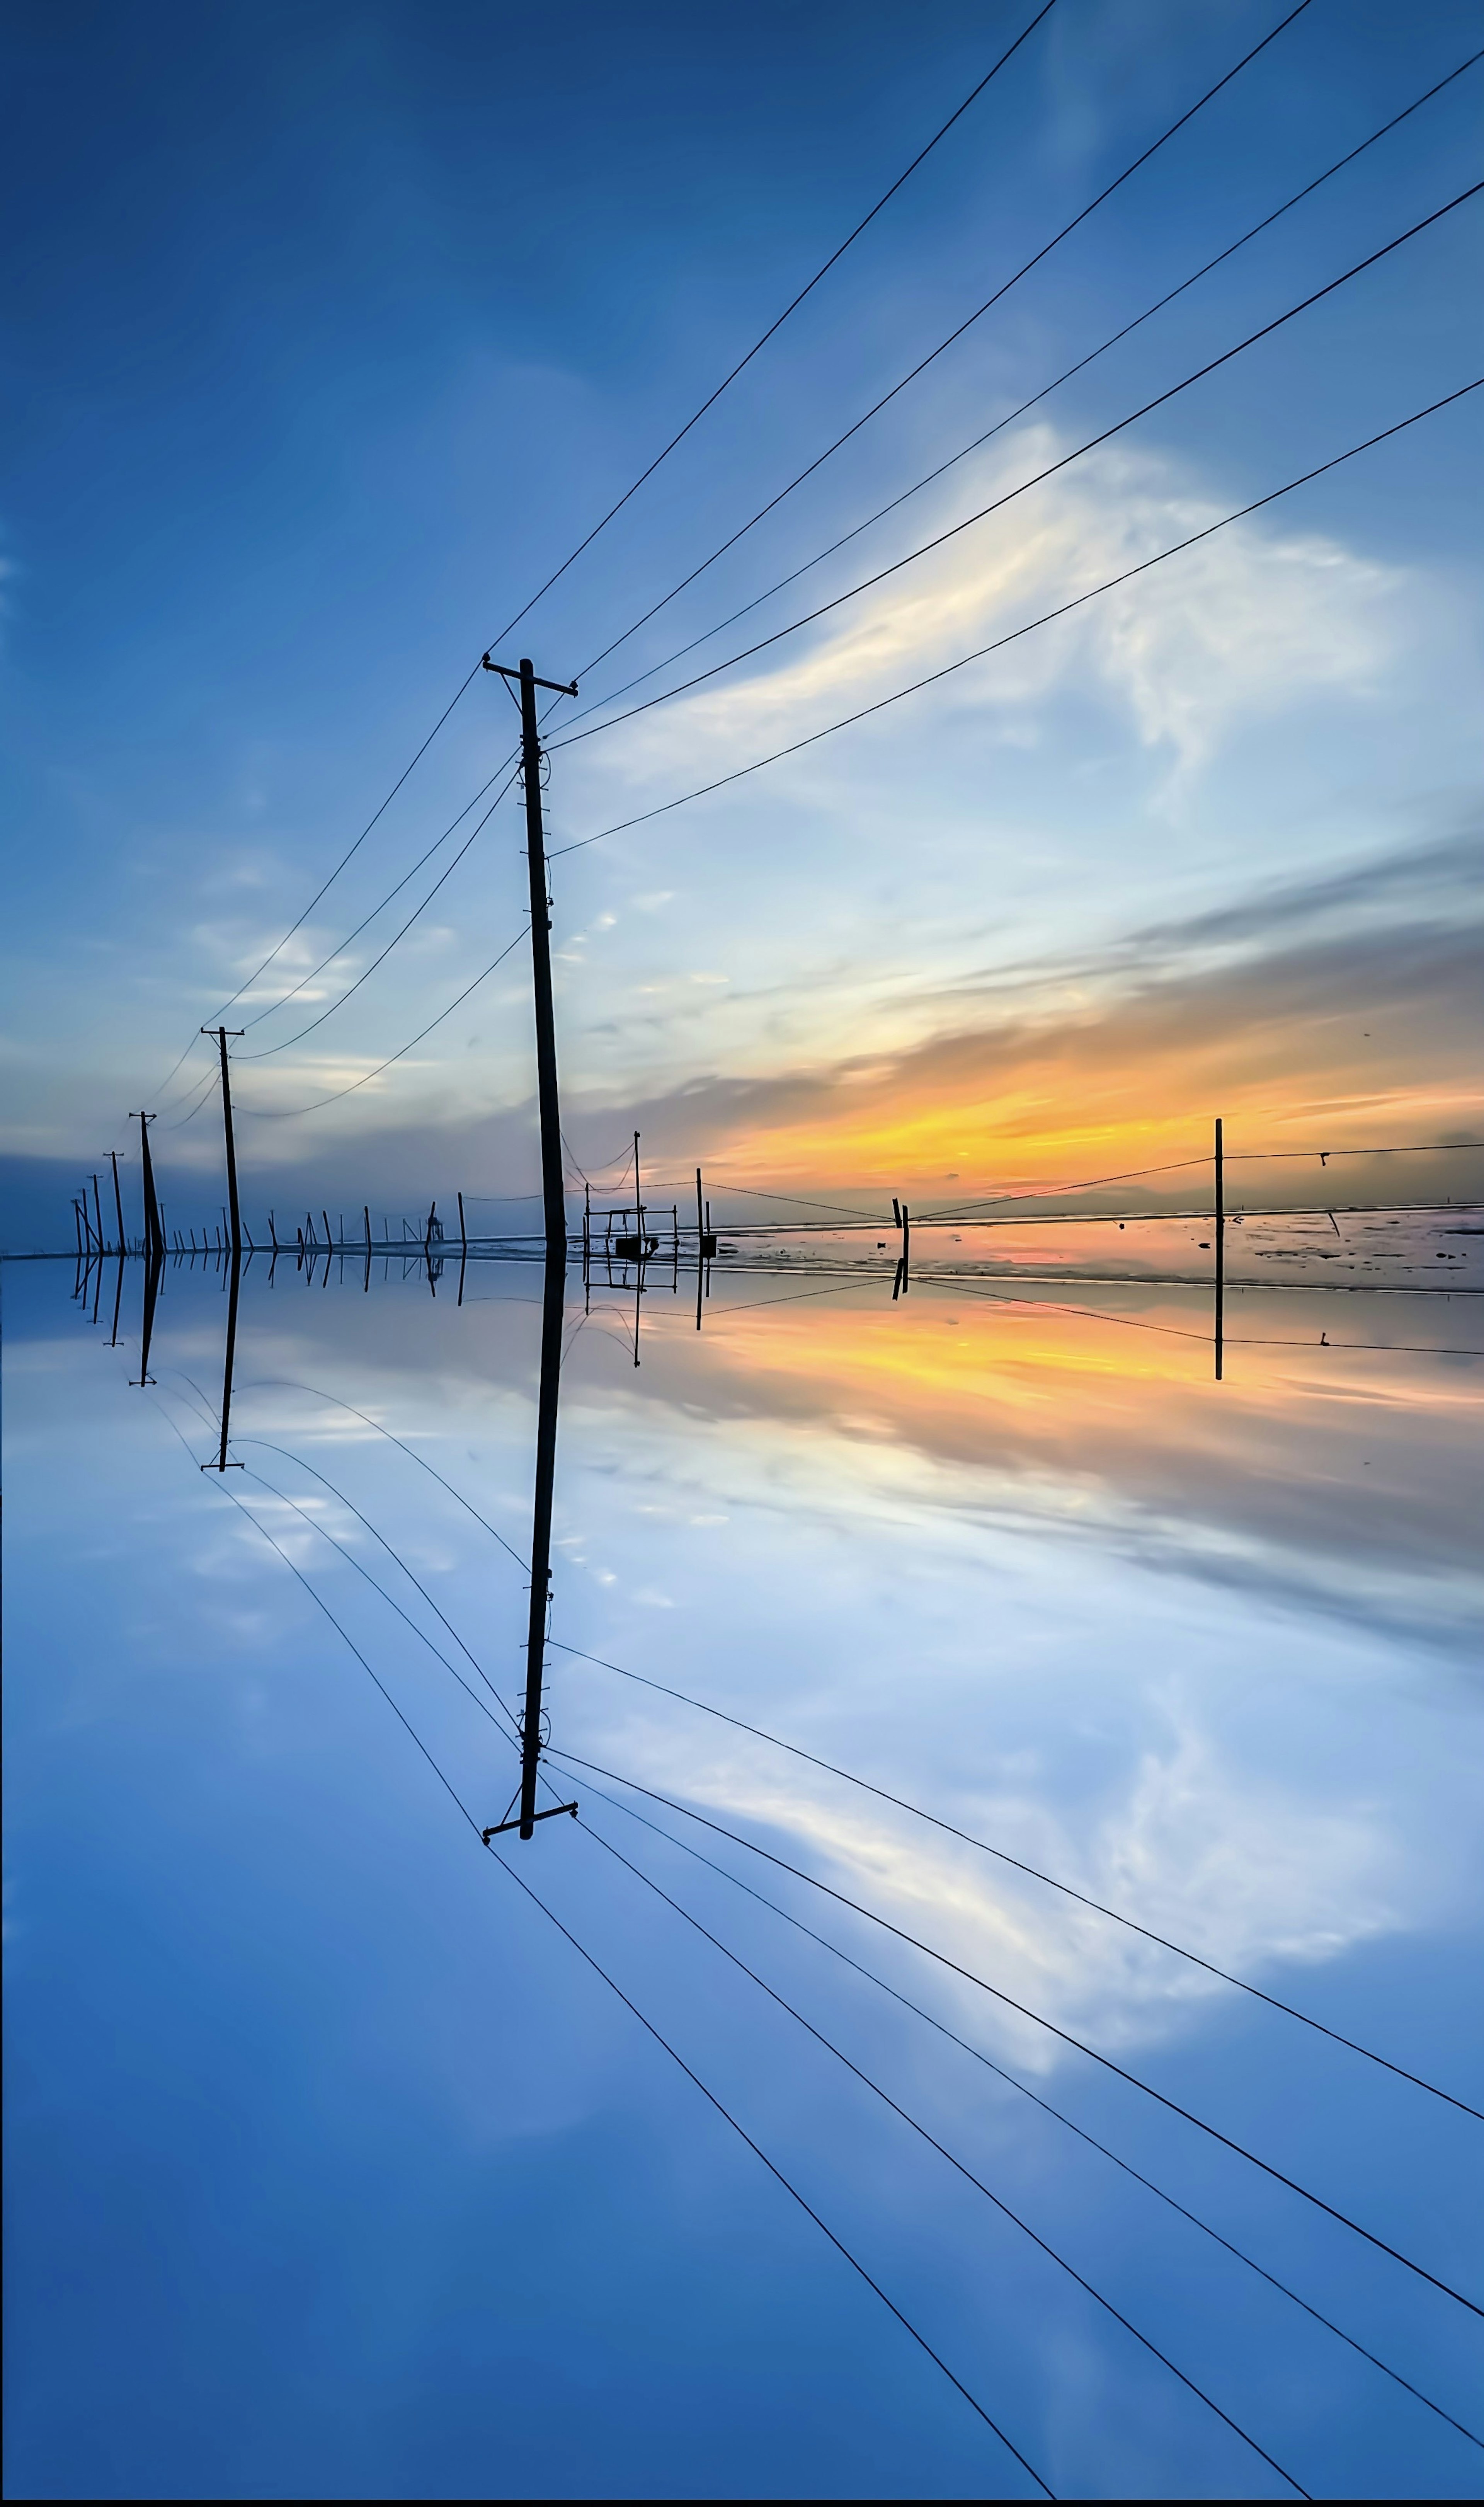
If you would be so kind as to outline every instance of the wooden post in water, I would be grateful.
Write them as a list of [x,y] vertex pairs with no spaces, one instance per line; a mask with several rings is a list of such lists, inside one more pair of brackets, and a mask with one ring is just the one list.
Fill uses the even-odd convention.
[[1214,1120],[1213,1162],[1214,1180],[1214,1376],[1216,1381],[1222,1381],[1224,1355],[1224,1165],[1222,1117]]

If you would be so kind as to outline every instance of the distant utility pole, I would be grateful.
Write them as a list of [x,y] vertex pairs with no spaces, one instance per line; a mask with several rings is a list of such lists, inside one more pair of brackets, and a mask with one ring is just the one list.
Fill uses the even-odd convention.
[[535,677],[531,661],[523,658],[517,671],[493,664],[487,653],[482,667],[519,684],[522,723],[522,766],[526,820],[545,1233],[549,1254],[555,1243],[564,1252],[566,1227],[550,951],[550,921],[540,777],[541,755],[535,695],[537,687],[559,694],[576,696],[577,682],[564,685]]
[[202,1028],[202,1035],[215,1035],[219,1040],[224,1118],[225,1145],[230,1206],[231,1246],[234,1254],[239,1254],[242,1241],[239,1209],[227,1045],[229,1036],[240,1036],[244,1031],[226,1031],[224,1027],[214,1029]]
[[118,1230],[118,1251],[122,1255],[126,1249],[125,1227],[122,1206],[122,1197],[119,1180],[117,1152],[111,1149],[109,1153],[112,1168]]
[[578,686],[537,679],[530,659],[522,658],[517,671],[494,664],[487,653],[482,667],[519,684],[522,726],[522,765],[526,825],[546,1257],[534,1497],[525,1693],[522,1725],[522,1774],[518,1834],[527,1841],[539,1817],[535,1804],[541,1743],[541,1708],[550,1580],[550,1554],[566,1252],[566,1222],[550,951],[550,920],[540,775],[541,757],[535,689],[575,696]]

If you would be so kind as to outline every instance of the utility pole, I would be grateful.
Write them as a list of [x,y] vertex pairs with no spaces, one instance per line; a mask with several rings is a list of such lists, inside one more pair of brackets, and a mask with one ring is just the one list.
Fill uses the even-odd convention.
[[118,1250],[121,1255],[126,1252],[124,1219],[122,1208],[122,1196],[119,1181],[117,1152],[111,1149],[109,1153],[112,1167],[118,1230]]
[[550,920],[540,776],[541,757],[535,690],[576,696],[578,686],[537,679],[530,660],[523,657],[517,671],[494,664],[486,653],[483,668],[519,684],[529,891],[546,1258],[534,1496],[525,1692],[522,1723],[522,1775],[518,1828],[522,1840],[529,1840],[537,1820],[536,1792],[541,1746],[541,1707],[550,1583],[550,1558],[566,1252],[566,1223],[550,950]]
[[224,1117],[225,1146],[230,1206],[231,1245],[235,1254],[241,1253],[241,1234],[227,1045],[229,1036],[240,1036],[244,1031],[226,1031],[223,1026],[214,1030],[202,1028],[202,1035],[215,1034],[219,1041]]
[[531,661],[522,658],[517,671],[493,664],[487,653],[482,667],[519,684],[522,724],[522,775],[525,795],[530,901],[539,1110],[545,1229],[548,1252],[557,1244],[564,1255],[566,1231],[550,949],[550,920],[540,778],[541,756],[535,694],[537,687],[575,697],[578,683],[561,684],[535,677]]
[[101,1216],[98,1186],[98,1179],[94,1173],[90,1179],[92,1189],[99,1255],[101,1256],[105,1250],[101,1219]]
[[163,1254],[164,1247],[159,1207],[153,1176],[151,1155],[148,1135],[148,1122],[154,1118],[142,1111],[137,1116],[141,1126],[141,1149],[146,1245],[147,1252],[157,1249]]

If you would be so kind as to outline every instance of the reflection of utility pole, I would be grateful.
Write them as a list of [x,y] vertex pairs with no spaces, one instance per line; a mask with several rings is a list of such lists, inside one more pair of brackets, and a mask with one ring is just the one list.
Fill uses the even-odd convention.
[[549,1252],[546,1266],[539,1390],[525,1695],[522,1726],[523,1752],[519,1834],[528,1839],[536,1817],[536,1790],[541,1745],[542,1695],[550,1589],[551,1535],[564,1299],[564,1258]]
[[1222,1380],[1224,1353],[1224,1169],[1222,1118],[1214,1118],[1214,1375],[1217,1381]]
[[229,1307],[225,1348],[219,1452],[217,1463],[201,1465],[202,1470],[215,1468],[222,1473],[228,1468],[241,1468],[236,1463],[229,1465],[228,1448],[241,1265],[240,1244],[235,1242],[231,1250],[230,1262]]
[[242,1031],[227,1032],[223,1026],[215,1030],[202,1029],[201,1034],[215,1034],[219,1041],[224,1118],[225,1146],[230,1207],[231,1245],[235,1255],[241,1251],[241,1234],[227,1044],[229,1036],[241,1036]]

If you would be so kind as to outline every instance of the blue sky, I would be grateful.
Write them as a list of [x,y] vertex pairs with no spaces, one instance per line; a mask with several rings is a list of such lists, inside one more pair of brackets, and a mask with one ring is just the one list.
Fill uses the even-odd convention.
[[[330,8],[235,16],[151,7],[121,19],[12,18],[15,206],[29,241],[11,287],[5,699],[11,768],[6,1148],[90,1164],[143,1094],[178,1120],[192,1100],[163,1076],[198,1027],[301,913],[480,653],[963,95],[1030,11],[590,11],[539,26],[475,9]],[[557,867],[562,1072],[581,1151],[602,1154],[616,1110],[745,1080],[766,1142],[771,1087],[993,1027],[1008,985],[1033,1025],[1082,989],[1126,992],[1130,934],[1262,903],[1287,885],[1450,855],[1442,921],[1475,914],[1476,402],[1466,403],[1060,627],[803,757]],[[1470,378],[1478,352],[1463,328],[1481,214],[1472,202],[1232,366],[902,576],[694,696],[553,759],[552,842],[573,841],[869,701],[1306,469]],[[745,377],[516,636],[553,677],[579,669],[943,336],[1280,19],[1275,7],[1063,1]],[[1419,17],[1316,0],[1200,117],[809,486],[596,674],[595,695],[701,634],[997,420],[1467,56],[1477,18],[1444,0]],[[243,1041],[244,1159],[259,1171],[376,1161],[412,1190],[528,1162],[528,996],[522,951],[407,1063],[310,1120],[279,1115],[348,1085],[433,1017],[521,926],[524,869],[512,797],[380,971],[302,1045],[289,1008]],[[1479,67],[1048,402],[754,617],[767,631],[1032,474],[1439,205],[1475,177]],[[509,742],[505,699],[481,679],[384,820],[279,962],[317,1017],[397,926],[337,947],[495,769]],[[213,1116],[158,1144],[210,1179]]]

